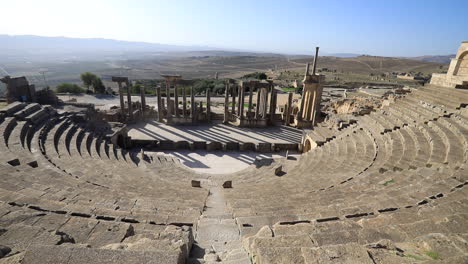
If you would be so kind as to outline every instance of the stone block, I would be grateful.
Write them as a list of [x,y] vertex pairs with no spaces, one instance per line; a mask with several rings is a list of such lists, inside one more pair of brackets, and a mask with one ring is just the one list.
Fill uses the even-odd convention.
[[246,142],[245,143],[241,143],[240,146],[240,151],[256,151],[256,147],[254,143]]
[[158,141],[156,140],[133,139],[131,141],[131,145],[138,148],[139,147],[143,148],[143,147],[147,149],[156,148],[158,145]]
[[298,149],[298,144],[286,143],[276,143],[274,144],[273,145],[273,149],[275,152],[288,151],[288,150],[293,151],[297,151]]
[[257,152],[270,153],[272,152],[272,144],[270,143],[258,143],[257,147],[256,148]]
[[175,142],[170,140],[161,140],[159,143],[159,149],[166,150],[175,150],[176,148]]
[[206,146],[207,148],[206,149],[210,151],[217,150],[222,150],[223,148],[223,146],[221,142],[214,141],[216,142],[207,142],[207,146]]
[[192,179],[191,184],[192,187],[201,188],[201,182],[197,180],[193,180]]
[[232,181],[225,181],[223,184],[223,188],[232,188]]
[[195,141],[190,143],[190,149],[193,150],[206,150],[207,148],[207,142],[205,141]]
[[223,149],[226,151],[238,151],[239,149],[239,142],[225,142],[227,143],[223,143]]
[[142,251],[120,250],[104,249],[90,248],[75,246],[35,246],[28,249],[23,259],[22,263],[103,263],[121,264],[126,263],[156,263],[160,264],[177,263],[184,263],[183,257],[180,251],[172,250],[174,251]]
[[282,170],[283,168],[281,164],[280,166],[276,167],[275,170],[275,175],[278,176],[282,176],[286,173]]
[[178,149],[190,149],[190,143],[187,141],[176,141],[175,144],[175,148]]

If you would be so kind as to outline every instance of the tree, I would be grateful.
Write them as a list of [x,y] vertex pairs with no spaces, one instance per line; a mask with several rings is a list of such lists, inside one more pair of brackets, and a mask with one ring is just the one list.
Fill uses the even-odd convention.
[[106,91],[106,89],[102,81],[99,77],[95,76],[97,77],[92,81],[93,90],[94,88],[94,93],[104,94]]
[[56,88],[57,93],[68,93],[77,94],[82,93],[85,91],[81,87],[76,84],[68,83],[60,83]]
[[82,81],[85,87],[86,85],[87,89],[87,92],[89,92],[90,85],[91,86],[92,86],[94,81],[98,78],[95,74],[89,72],[85,72],[80,75]]
[[225,90],[225,85],[224,80],[218,79],[201,79],[196,81],[193,87],[194,87],[194,92],[197,94],[205,94],[207,89],[211,90],[210,91],[210,92],[215,93],[219,95],[224,94]]
[[242,79],[252,79],[265,80],[267,79],[267,75],[265,73],[261,72],[257,72],[253,73],[247,74],[242,77]]

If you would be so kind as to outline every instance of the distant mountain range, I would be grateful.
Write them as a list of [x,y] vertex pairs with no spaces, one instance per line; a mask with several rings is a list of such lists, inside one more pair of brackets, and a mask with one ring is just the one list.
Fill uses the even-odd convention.
[[57,37],[48,37],[29,35],[0,35],[0,59],[5,60],[52,60],[60,58],[63,59],[100,59],[109,57],[152,52],[177,52],[194,51],[215,50],[211,47],[191,46],[183,46],[155,43],[126,41],[98,38],[79,38]]
[[0,49],[17,50],[33,50],[36,52],[60,52],[91,51],[126,51],[130,50],[135,51],[151,51],[156,52],[183,51],[206,50],[215,49],[211,47],[193,46],[184,46],[154,43],[143,42],[125,41],[100,38],[79,38],[57,37],[49,37],[30,35],[0,35]]
[[323,53],[324,56],[342,57],[344,58],[349,57],[357,57],[362,55],[363,54],[349,53]]
[[[49,37],[30,35],[0,35],[0,60],[4,63],[12,62],[17,63],[31,62],[64,61],[83,61],[90,60],[94,61],[103,60],[142,59],[156,57],[162,58],[167,57],[213,56],[287,56],[283,54],[255,52],[253,51],[229,50],[217,48],[200,46],[185,46],[143,42],[123,41],[110,39],[96,38],[79,38],[57,37]],[[448,55],[444,56],[431,56],[409,57],[407,58],[431,62],[444,63],[448,63],[453,55]],[[322,56],[342,57],[343,58],[360,56],[363,54],[349,53],[330,53],[322,52]]]
[[429,55],[423,56],[413,57],[409,57],[409,59],[413,59],[418,60],[430,62],[441,63],[447,64],[451,62],[449,61],[456,56],[456,54],[452,54],[450,55],[437,55],[433,56]]

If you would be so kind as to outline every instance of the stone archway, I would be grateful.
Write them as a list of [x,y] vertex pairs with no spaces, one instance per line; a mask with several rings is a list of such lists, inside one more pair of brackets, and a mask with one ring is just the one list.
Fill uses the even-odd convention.
[[306,139],[304,143],[303,152],[304,153],[305,153],[311,150],[312,146],[312,145],[309,139]]
[[454,75],[457,75],[468,76],[468,51],[466,51],[462,53],[459,58],[459,62],[455,71]]

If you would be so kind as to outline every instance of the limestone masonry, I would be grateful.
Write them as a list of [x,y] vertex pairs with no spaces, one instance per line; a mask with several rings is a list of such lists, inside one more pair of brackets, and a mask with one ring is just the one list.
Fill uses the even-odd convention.
[[446,74],[435,73],[432,75],[431,84],[443,86],[448,87],[461,88],[468,89],[468,41],[463,41],[456,55],[456,57],[451,60],[449,68]]
[[[302,97],[294,105],[293,94],[288,94],[283,113],[278,113],[277,94],[272,81],[243,81],[227,80],[221,113],[216,112],[209,91],[203,101],[187,88],[192,83],[178,75],[162,75],[167,86],[157,88],[157,106],[148,105],[142,88],[139,102],[132,99],[130,92],[131,81],[126,77],[114,76],[112,80],[118,83],[120,106],[108,112],[97,111],[93,104],[59,103],[52,105],[34,103],[29,85],[21,80],[5,79],[13,101],[0,111],[0,263],[159,263],[224,263],[228,264],[269,263],[468,263],[468,92],[466,88],[468,73],[468,43],[464,41],[446,76],[434,74],[431,84],[404,91],[396,91],[367,111],[360,111],[338,125],[321,122],[321,104],[324,76],[316,73],[318,47],[311,74],[307,63]],[[231,174],[209,175],[194,172],[181,164],[178,158],[153,152],[163,148],[211,151],[216,153],[288,151],[284,158],[255,160],[248,168]],[[139,142],[128,135],[129,127],[139,127],[149,138],[153,132],[146,123],[165,131],[155,136],[153,141]],[[232,140],[236,137],[250,138],[258,126],[256,142]],[[185,137],[183,133],[197,133],[209,140],[195,140]],[[217,124],[194,132],[190,127],[179,128],[174,125],[198,125],[202,128]],[[157,138],[169,134],[177,140]],[[14,85],[20,87],[18,95],[12,90]],[[299,158],[288,154],[302,151]]]

